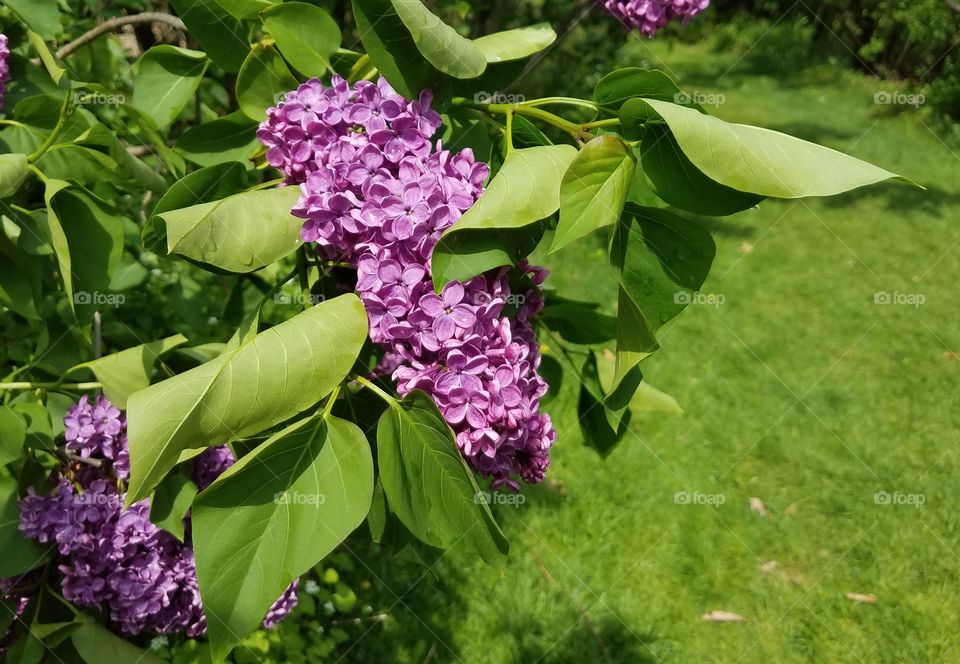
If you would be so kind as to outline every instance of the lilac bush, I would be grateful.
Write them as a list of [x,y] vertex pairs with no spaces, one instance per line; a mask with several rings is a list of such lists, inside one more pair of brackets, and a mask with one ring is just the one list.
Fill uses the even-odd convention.
[[[392,375],[401,396],[419,388],[431,396],[454,431],[459,449],[475,470],[493,478],[495,487],[519,488],[518,478],[531,484],[542,481],[549,462],[549,451],[556,437],[549,416],[539,411],[539,400],[548,387],[537,372],[540,355],[531,319],[544,305],[539,290],[547,271],[522,264],[531,286],[521,293],[512,293],[506,267],[464,282],[451,282],[437,295],[432,288],[430,259],[439,237],[478,199],[490,170],[467,149],[454,154],[430,140],[442,121],[432,108],[429,90],[412,102],[397,94],[384,79],[350,85],[336,75],[328,87],[314,78],[286,95],[282,105],[269,109],[257,135],[268,148],[267,161],[284,173],[287,183],[300,185],[302,194],[292,213],[305,220],[301,235],[324,258],[349,261],[358,271],[356,288],[368,313],[370,338],[386,350],[377,372]],[[513,317],[503,313],[507,302],[520,304]]]
[[[194,638],[206,632],[206,621],[199,592],[192,548],[151,522],[149,498],[124,508],[123,482],[129,473],[125,415],[102,395],[91,401],[85,395],[64,416],[66,448],[77,459],[51,480],[55,486],[46,496],[31,487],[20,503],[20,529],[26,537],[58,547],[57,567],[63,596],[77,606],[105,610],[112,624],[127,635],[183,633]],[[236,461],[227,445],[206,449],[194,462],[193,479],[201,491]],[[297,603],[295,582],[269,611],[263,625],[274,626],[287,615]]]
[[602,0],[602,4],[605,10],[619,20],[630,30],[637,30],[648,37],[652,37],[661,29],[665,27],[674,19],[681,19],[684,25],[692,18],[709,7],[710,0]]

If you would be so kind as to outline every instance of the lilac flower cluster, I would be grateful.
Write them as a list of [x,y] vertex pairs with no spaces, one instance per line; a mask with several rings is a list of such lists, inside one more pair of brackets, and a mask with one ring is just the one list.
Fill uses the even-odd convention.
[[692,18],[709,7],[710,0],[600,0],[605,10],[619,20],[630,30],[637,30],[648,37],[652,37],[661,29],[665,27],[673,20],[677,18],[681,19],[684,25]]
[[3,108],[6,89],[6,84],[10,79],[10,70],[9,65],[10,51],[8,45],[8,38],[4,35],[0,33],[0,108]]
[[[539,400],[548,387],[536,372],[541,358],[530,319],[543,307],[539,287],[547,272],[525,266],[529,285],[524,292],[512,294],[506,268],[479,276],[466,283],[452,282],[438,296],[432,288],[430,258],[440,235],[457,221],[481,193],[490,168],[475,159],[470,148],[454,154],[430,140],[442,121],[430,107],[431,95],[427,90],[412,102],[397,94],[385,80],[359,82],[352,87],[336,75],[328,87],[314,78],[286,95],[283,104],[269,110],[257,136],[268,148],[267,161],[285,174],[287,183],[300,185],[302,194],[292,213],[305,220],[301,234],[323,257],[349,261],[357,270],[356,288],[367,310],[371,339],[386,349],[377,374],[391,373],[402,396],[417,388],[429,393],[455,432],[459,449],[475,469],[494,478],[495,485],[519,488],[514,476],[531,483],[541,481],[549,464],[548,454],[556,436],[548,416],[539,412]],[[513,317],[503,314],[507,302],[520,305]]]
[[[133,635],[144,633],[162,634],[183,633],[192,638],[203,634],[206,630],[192,549],[149,521],[149,498],[124,509],[120,481],[130,474],[124,413],[102,396],[92,403],[84,396],[65,416],[67,449],[86,461],[66,467],[51,493],[43,496],[32,488],[20,502],[20,529],[26,537],[56,545],[59,553],[58,567],[64,598],[81,607],[107,610],[112,623],[123,633]],[[228,447],[210,448],[195,459],[193,479],[202,490],[235,461]],[[288,614],[296,601],[296,583],[272,606],[267,619],[272,627]]]

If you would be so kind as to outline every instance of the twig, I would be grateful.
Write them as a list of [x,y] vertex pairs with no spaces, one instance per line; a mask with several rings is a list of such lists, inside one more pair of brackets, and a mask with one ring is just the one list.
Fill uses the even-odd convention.
[[957,12],[960,12],[960,4],[954,0],[945,0],[946,5],[951,9]]
[[125,25],[151,23],[163,23],[183,32],[186,32],[186,26],[180,18],[169,14],[158,12],[143,12],[143,13],[110,19],[96,26],[79,37],[63,46],[55,54],[58,59],[62,60],[83,46],[93,41],[102,35]]
[[80,456],[70,452],[63,452],[66,459],[70,461],[88,465],[99,470],[103,467],[103,460]]

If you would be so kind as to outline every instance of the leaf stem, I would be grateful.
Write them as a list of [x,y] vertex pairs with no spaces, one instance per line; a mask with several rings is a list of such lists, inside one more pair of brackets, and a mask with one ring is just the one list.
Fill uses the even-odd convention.
[[514,151],[513,136],[512,134],[513,130],[513,120],[514,112],[511,110],[506,113],[506,127],[505,131],[506,143],[506,147],[507,155]]
[[66,121],[73,114],[72,93],[69,92],[64,95],[64,99],[62,103],[58,120],[52,131],[43,144],[28,156],[28,162],[33,163],[45,154],[50,147],[54,144]]
[[519,106],[536,107],[550,105],[565,105],[586,108],[596,111],[600,107],[594,102],[577,98],[565,97],[549,97],[520,102]]
[[594,128],[608,126],[613,126],[620,125],[621,121],[617,118],[609,118],[607,119],[598,120],[587,123],[582,126],[585,128]]
[[393,406],[397,404],[397,399],[396,399],[369,380],[363,376],[355,375],[352,379],[371,390],[383,399],[388,405]]
[[543,121],[554,126],[570,135],[578,144],[596,137],[584,126],[570,121],[557,115],[541,109],[533,105],[529,102],[496,104],[487,104],[473,101],[458,96],[451,101],[455,105],[476,109],[490,113],[506,115],[509,123],[513,114],[522,115]]
[[82,391],[85,390],[100,389],[103,385],[99,382],[84,382],[72,383],[50,382],[14,382],[0,383],[0,390],[21,390],[44,389],[62,389]]

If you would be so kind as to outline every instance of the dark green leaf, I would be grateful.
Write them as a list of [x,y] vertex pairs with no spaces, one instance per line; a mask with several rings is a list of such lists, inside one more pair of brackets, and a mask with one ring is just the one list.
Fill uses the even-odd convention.
[[541,311],[540,315],[547,327],[561,335],[564,339],[573,343],[586,345],[602,343],[615,338],[617,333],[616,318],[596,311],[591,308],[575,302],[563,302],[555,304],[550,304]]
[[211,166],[225,162],[242,162],[248,160],[262,147],[255,135],[257,124],[241,112],[235,112],[215,120],[193,127],[184,133],[177,141],[176,150],[188,160],[201,166]]
[[49,548],[27,539],[22,535],[19,529],[20,510],[18,504],[18,489],[16,480],[8,477],[0,477],[0,539],[3,543],[3,554],[0,558],[0,577],[13,577],[21,575],[41,564],[46,558]]
[[231,74],[238,72],[250,50],[249,36],[250,27],[231,14],[226,7],[230,4],[236,4],[229,0],[171,0],[171,3],[190,31],[200,42],[203,49],[215,63]]
[[608,455],[625,434],[629,426],[631,415],[629,410],[613,411],[604,405],[603,393],[599,379],[596,356],[592,351],[588,356],[581,373],[581,388],[578,403],[578,421],[586,445],[595,449],[604,457]]
[[298,87],[299,83],[290,71],[283,59],[272,45],[257,44],[252,49],[243,64],[237,78],[236,88],[237,100],[242,111],[250,118],[258,122],[266,120],[266,108],[276,105],[279,96]]
[[26,424],[23,418],[8,406],[0,406],[0,467],[21,457],[26,436]]
[[594,98],[601,106],[617,109],[628,99],[636,97],[643,97],[665,101],[674,102],[681,90],[671,78],[661,71],[632,67],[617,70],[606,75],[595,85]]
[[60,34],[62,30],[59,8],[57,0],[5,0],[4,4],[8,7],[32,30],[42,36],[44,40],[54,41]]
[[467,466],[456,445],[452,432],[433,402],[425,393],[415,390],[403,401],[392,404],[380,421],[377,435],[380,476],[390,509],[417,538],[435,547],[448,548],[461,542],[488,563],[496,563],[508,550],[508,543],[485,502],[473,473]]
[[180,541],[184,541],[184,532],[185,528],[184,519],[189,510],[198,491],[196,484],[183,474],[175,471],[166,477],[157,487],[150,499],[150,521],[175,537]]
[[81,626],[71,633],[72,644],[85,663],[89,664],[160,664],[164,661],[156,656],[133,645],[110,631],[89,617],[85,617]]
[[429,88],[439,73],[421,54],[409,31],[402,21],[390,0],[352,0],[353,14],[363,46],[381,73],[399,93],[408,98],[414,98],[424,89]]

